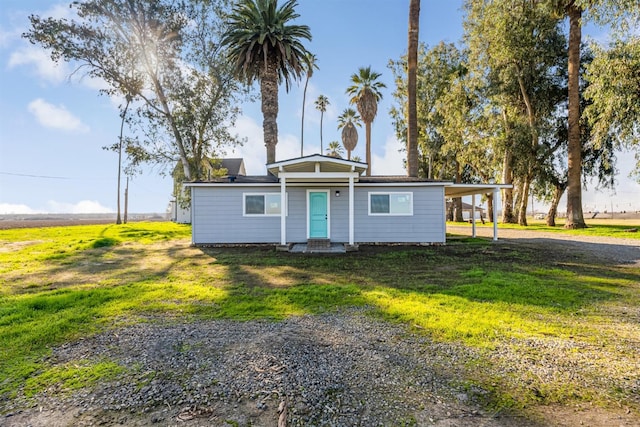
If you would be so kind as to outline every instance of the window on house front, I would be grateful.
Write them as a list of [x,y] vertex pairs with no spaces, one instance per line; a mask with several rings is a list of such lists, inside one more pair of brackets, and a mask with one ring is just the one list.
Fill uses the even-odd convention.
[[244,193],[244,210],[243,214],[246,216],[273,216],[280,215],[281,209],[281,197],[280,193]]
[[369,215],[413,215],[413,200],[411,192],[369,192]]

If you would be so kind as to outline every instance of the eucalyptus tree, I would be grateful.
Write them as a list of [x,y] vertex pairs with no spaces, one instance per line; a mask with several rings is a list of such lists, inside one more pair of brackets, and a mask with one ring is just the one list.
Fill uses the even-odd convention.
[[305,66],[305,73],[306,75],[304,88],[303,93],[302,113],[301,124],[301,149],[300,156],[302,157],[304,154],[304,124],[306,101],[306,96],[309,79],[311,78],[315,69],[319,69],[317,63],[317,59],[315,55],[307,52],[307,60]]
[[[125,139],[125,150],[133,165],[148,161],[166,165],[180,163],[184,177],[189,180],[199,178],[199,171],[193,168],[193,164],[199,164],[204,156],[215,155],[216,151],[239,141],[228,130],[238,114],[238,87],[221,51],[219,41],[224,30],[223,10],[228,6],[226,0],[199,1],[180,3],[168,0],[89,0],[81,2],[72,2],[70,6],[74,13],[72,18],[61,18],[30,16],[30,29],[22,36],[49,51],[53,62],[68,62],[75,67],[74,74],[79,73],[102,81],[107,86],[99,92],[108,96],[127,99],[121,105],[121,116],[125,121],[138,124],[137,135]],[[120,141],[112,147],[120,151]]]
[[325,95],[319,95],[315,102],[316,109],[321,112],[320,123],[320,153],[324,152],[323,151],[323,116],[327,109],[327,106],[331,104],[328,99]]
[[[429,178],[444,179],[450,177],[446,156],[442,155],[441,149],[445,143],[445,139],[438,129],[444,119],[441,111],[438,107],[438,100],[446,94],[450,89],[454,74],[461,68],[461,53],[454,44],[441,42],[428,50],[426,44],[420,44],[418,58],[416,93],[417,126],[419,130],[418,157],[418,165],[419,175]],[[392,95],[395,102],[390,111],[397,138],[405,143],[408,152],[407,134],[408,120],[407,100],[408,92],[407,60],[406,56],[394,61],[390,61],[389,66],[394,76],[395,89]]]
[[340,116],[338,116],[338,129],[342,129],[341,135],[344,148],[347,150],[347,159],[351,160],[351,153],[357,145],[358,139],[358,135],[356,127],[361,127],[361,118],[353,108],[346,108]]
[[614,30],[623,33],[627,31],[630,23],[637,23],[640,19],[640,3],[636,0],[548,0],[548,4],[559,14],[568,17],[569,21],[568,66],[568,95],[569,99],[568,114],[568,127],[569,135],[568,158],[567,217],[564,228],[586,228],[582,207],[582,162],[581,119],[579,77],[581,60],[580,53],[582,41],[582,26],[585,21],[591,21],[597,24],[611,25]]
[[222,45],[228,48],[228,57],[232,63],[237,77],[249,86],[257,79],[260,84],[264,139],[267,153],[267,163],[275,162],[276,147],[278,140],[277,118],[279,106],[278,97],[278,86],[284,81],[287,92],[292,81],[300,78],[310,68],[308,51],[303,44],[303,40],[312,40],[309,26],[292,24],[300,15],[295,11],[297,0],[288,0],[279,7],[277,0],[238,0],[228,17],[228,29],[222,41]]
[[417,107],[417,79],[419,35],[420,0],[410,0],[409,13],[408,36],[407,71],[407,119],[408,123],[407,130],[407,168],[408,176],[418,177],[418,130]]
[[587,74],[586,78],[589,84],[585,91],[585,97],[590,103],[585,109],[585,115],[592,130],[593,144],[597,147],[605,147],[608,142],[613,144],[615,148],[635,149],[637,162],[634,175],[640,182],[640,36],[632,35],[626,40],[617,39],[611,42],[608,47],[594,46],[594,59],[587,67]]
[[[513,174],[513,183],[516,187],[516,217],[504,215],[510,212],[510,207],[503,205],[503,220],[511,222],[517,219],[518,223],[526,226],[526,213],[529,190],[537,172],[540,152],[540,138],[557,112],[564,95],[558,71],[562,68],[566,43],[558,17],[548,8],[540,7],[539,2],[515,2],[511,0],[468,0],[465,5],[467,12],[465,28],[470,60],[475,73],[482,74],[487,82],[487,93],[493,106],[492,112],[501,111],[504,117],[503,131],[506,135],[504,151],[505,165]],[[502,200],[505,205],[511,203],[511,195],[507,194]]]
[[351,77],[351,81],[352,85],[347,88],[346,93],[351,96],[350,103],[355,104],[360,115],[365,123],[366,141],[366,162],[368,166],[366,173],[367,177],[371,175],[371,125],[377,114],[378,103],[382,98],[382,94],[381,89],[386,88],[385,84],[378,80],[381,76],[379,72],[372,71],[370,66],[359,68],[357,73],[354,73]]

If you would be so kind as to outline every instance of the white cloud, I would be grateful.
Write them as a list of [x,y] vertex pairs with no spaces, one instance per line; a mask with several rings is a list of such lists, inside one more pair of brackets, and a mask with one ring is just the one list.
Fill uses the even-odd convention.
[[17,40],[21,40],[20,39],[22,32],[18,29],[7,30],[0,26],[0,47],[7,47]]
[[[403,164],[405,157],[405,152],[400,151],[403,147],[401,143],[393,136],[388,136],[385,143],[382,156],[372,153],[372,175],[406,175],[406,171]],[[365,161],[364,155],[362,155],[362,160]],[[358,144],[360,145],[360,140]]]
[[20,204],[0,203],[0,214],[4,215],[9,214],[31,214],[44,213],[41,211],[37,211],[26,205]]
[[68,131],[81,132],[88,132],[89,128],[87,125],[83,124],[81,120],[75,116],[62,105],[57,106],[48,103],[40,98],[38,98],[30,103],[28,106],[28,110],[35,116],[39,123],[46,127]]
[[48,213],[62,213],[81,214],[104,213],[110,213],[114,212],[113,209],[103,206],[98,201],[84,200],[74,204],[72,203],[59,202],[51,200],[47,202],[48,209],[47,210]]
[[37,75],[46,81],[57,83],[63,82],[70,73],[67,63],[60,63],[58,64],[53,61],[45,50],[29,45],[27,45],[11,53],[8,64],[9,68],[25,65],[31,65],[35,67]]

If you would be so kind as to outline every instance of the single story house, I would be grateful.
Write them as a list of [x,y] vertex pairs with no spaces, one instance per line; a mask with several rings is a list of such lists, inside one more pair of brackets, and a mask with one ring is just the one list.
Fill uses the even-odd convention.
[[460,184],[402,176],[364,176],[368,164],[316,154],[267,164],[268,175],[259,176],[231,175],[202,182],[184,183],[191,191],[192,244],[198,245],[251,244],[258,243],[278,245],[282,249],[291,249],[296,243],[316,248],[329,248],[332,243],[343,245],[348,250],[365,243],[402,243],[425,244],[444,243],[446,239],[445,198],[496,192],[506,186],[494,184]]

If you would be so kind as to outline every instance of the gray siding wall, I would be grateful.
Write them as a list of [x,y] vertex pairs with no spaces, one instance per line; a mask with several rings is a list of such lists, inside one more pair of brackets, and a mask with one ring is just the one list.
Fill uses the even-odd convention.
[[[360,243],[395,243],[399,242],[414,243],[424,243],[445,242],[445,236],[444,187],[401,187],[360,187],[356,189],[355,198],[355,242]],[[413,192],[413,216],[370,216],[368,212],[368,192],[388,192]]]
[[[399,242],[420,243],[445,242],[444,195],[444,187],[374,187],[364,186],[355,188],[355,219],[355,243],[388,243]],[[280,242],[280,216],[254,217],[243,216],[243,193],[279,193],[279,186],[258,186],[254,187],[192,187],[193,244],[240,243],[272,243],[276,244]],[[413,216],[369,216],[368,211],[368,192],[413,192]],[[287,242],[305,242],[307,238],[307,187],[288,187]],[[333,242],[348,242],[348,187],[316,187],[312,190],[329,190],[330,216],[330,237]],[[336,190],[340,190],[340,197],[335,197]]]
[[243,193],[250,192],[280,192],[279,187],[240,187],[236,188],[228,187],[192,187],[192,236],[194,244],[237,243],[278,243],[280,239],[280,216],[255,217],[243,216]]

